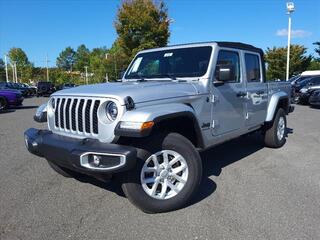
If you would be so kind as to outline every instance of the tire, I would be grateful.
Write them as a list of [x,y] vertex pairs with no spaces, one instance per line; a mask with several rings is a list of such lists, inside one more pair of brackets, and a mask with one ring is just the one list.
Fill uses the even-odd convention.
[[[200,155],[193,145],[188,139],[177,133],[170,133],[159,140],[159,135],[150,138],[141,146],[145,149],[138,148],[136,167],[131,171],[125,174],[122,184],[123,191],[128,199],[136,206],[146,213],[156,213],[172,211],[183,207],[190,201],[198,189],[202,178],[202,165]],[[145,174],[142,170],[146,162],[152,154],[157,154],[160,150],[164,155],[160,155],[155,159],[159,159],[159,171],[152,172],[152,178],[159,180],[155,189],[155,195],[153,196],[147,193],[146,188],[152,192],[152,186],[156,185],[157,180],[149,184],[142,184],[143,178],[145,178]],[[173,163],[174,153],[180,160],[173,164],[171,169],[167,168],[163,169],[161,165],[165,165],[164,157],[166,153],[170,162]],[[179,181],[171,175],[179,169],[183,169],[185,165],[187,167],[180,172],[177,172],[175,176],[179,175],[180,179]],[[154,164],[154,169],[155,167],[154,160],[150,160],[149,164]],[[178,191],[175,191],[169,186],[173,186]]]
[[0,112],[2,110],[6,110],[8,106],[8,102],[7,102],[6,98],[2,97],[0,97]]
[[294,103],[296,104],[300,104],[300,98],[298,97],[294,97]]
[[[267,129],[265,133],[264,141],[266,146],[272,148],[278,148],[282,147],[285,143],[286,141],[285,136],[286,138],[286,126],[287,128],[286,116],[285,111],[281,108],[279,108],[273,121],[269,127]],[[280,132],[277,131],[279,130]]]
[[49,161],[47,161],[49,165],[54,171],[63,176],[67,178],[71,178],[79,176],[80,174],[77,173],[65,168],[63,168]]

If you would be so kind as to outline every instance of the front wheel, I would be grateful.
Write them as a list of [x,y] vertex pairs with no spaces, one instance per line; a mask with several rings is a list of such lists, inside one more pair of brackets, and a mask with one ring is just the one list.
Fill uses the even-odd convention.
[[268,147],[274,148],[278,148],[282,147],[285,143],[286,141],[285,136],[286,138],[286,133],[287,125],[285,111],[281,108],[279,108],[274,119],[272,123],[267,129],[265,133],[265,145]]
[[0,111],[3,110],[7,109],[8,105],[7,100],[4,98],[0,97]]
[[181,135],[176,133],[169,133],[163,140],[160,146],[153,146],[158,141],[148,141],[147,145],[141,146],[145,149],[138,149],[137,163],[135,169],[126,174],[122,186],[124,193],[131,202],[139,208],[148,213],[154,213],[165,212],[181,208],[190,201],[200,184],[202,176],[202,165],[200,155],[190,141]]

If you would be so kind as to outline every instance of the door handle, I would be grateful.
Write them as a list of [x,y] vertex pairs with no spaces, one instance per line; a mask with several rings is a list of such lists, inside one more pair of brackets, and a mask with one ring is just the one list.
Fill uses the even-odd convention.
[[261,95],[265,93],[264,92],[263,90],[260,90],[256,92],[257,95]]
[[239,97],[244,97],[248,94],[245,92],[239,91],[241,92],[237,92],[236,96]]

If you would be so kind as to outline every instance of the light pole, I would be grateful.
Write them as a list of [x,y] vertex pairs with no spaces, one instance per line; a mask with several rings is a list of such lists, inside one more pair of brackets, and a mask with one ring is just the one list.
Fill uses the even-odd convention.
[[10,61],[9,63],[12,69],[12,82],[15,82],[15,73],[14,66]]
[[87,73],[88,66],[83,67],[85,68],[85,76],[86,84],[88,84],[88,71]]
[[16,71],[16,66],[15,68],[16,63],[13,61],[12,63],[10,60],[10,64],[12,69],[12,80],[15,84],[17,82],[16,77],[17,76]]
[[288,81],[289,77],[289,72],[290,54],[290,49],[291,31],[291,13],[293,13],[295,11],[294,4],[293,2],[287,2],[286,7],[287,5],[288,22],[288,39],[287,54],[287,58],[286,75],[286,81]]
[[14,63],[15,73],[16,83],[18,83],[17,70],[17,65],[15,61]]
[[6,78],[6,82],[9,82],[8,72],[7,59],[7,55],[4,55],[5,63]]

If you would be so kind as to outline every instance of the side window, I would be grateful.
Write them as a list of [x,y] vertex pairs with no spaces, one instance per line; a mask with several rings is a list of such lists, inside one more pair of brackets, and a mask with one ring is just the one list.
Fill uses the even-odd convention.
[[314,77],[311,81],[312,84],[315,85],[319,85],[320,83],[320,77],[316,77],[315,79]]
[[216,79],[220,79],[219,74],[220,74],[227,71],[229,72],[228,77],[223,81],[230,82],[240,82],[240,60],[238,52],[225,50],[220,50],[222,51],[219,51],[217,62],[215,70],[215,77]]
[[261,80],[260,62],[259,57],[258,55],[254,54],[245,53],[245,58],[246,72],[247,82],[260,82]]

